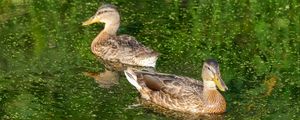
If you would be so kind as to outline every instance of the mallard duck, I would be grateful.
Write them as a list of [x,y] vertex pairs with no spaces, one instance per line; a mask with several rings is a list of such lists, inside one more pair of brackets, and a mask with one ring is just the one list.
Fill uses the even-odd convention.
[[106,69],[105,72],[96,75],[91,73],[86,72],[86,75],[94,77],[101,87],[109,87],[113,85],[118,83],[119,76],[119,72],[124,70],[128,67],[134,68],[141,69],[153,70],[155,67],[157,59],[159,54],[153,50],[143,45],[137,41],[134,37],[127,35],[118,35],[116,34],[120,24],[120,16],[115,6],[107,4],[100,6],[96,14],[82,24],[84,26],[89,25],[95,23],[105,23],[105,27],[97,36],[92,42],[91,46],[91,50],[94,55],[104,64]]
[[222,92],[228,89],[221,77],[219,66],[216,60],[212,59],[209,59],[204,62],[202,70],[202,78],[203,82],[201,81],[186,77],[169,74],[151,72],[137,71],[130,69],[125,70],[124,72],[127,79],[139,92],[141,95],[141,99],[149,106],[155,106],[155,109],[161,109],[161,111],[170,110],[178,112],[193,114],[219,113],[224,113],[226,109],[226,102],[224,98],[221,93],[217,90],[217,86]]

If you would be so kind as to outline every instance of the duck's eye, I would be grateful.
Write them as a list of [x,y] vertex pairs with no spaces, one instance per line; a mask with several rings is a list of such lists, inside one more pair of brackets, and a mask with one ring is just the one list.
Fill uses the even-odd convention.
[[210,67],[206,66],[207,69],[211,71]]
[[97,16],[98,15],[102,14],[102,11],[98,11],[100,12],[97,12]]

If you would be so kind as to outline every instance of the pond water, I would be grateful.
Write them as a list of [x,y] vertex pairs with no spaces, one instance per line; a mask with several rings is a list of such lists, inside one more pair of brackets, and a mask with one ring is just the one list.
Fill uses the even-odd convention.
[[[219,61],[222,76],[230,91],[222,92],[227,102],[227,111],[224,115],[224,119],[300,119],[300,15],[300,2],[296,0],[285,1],[277,0],[262,1],[254,0],[237,1],[233,0],[220,1],[200,0],[146,0],[140,3],[133,0],[107,0],[106,2],[118,6],[122,19],[119,34],[128,34],[136,37],[139,41],[161,53],[157,66],[158,71],[200,79],[202,62],[208,58],[215,58]],[[128,106],[137,103],[136,99],[139,95],[135,89],[127,81],[124,76],[121,77],[120,84],[109,89],[100,88],[94,80],[83,75],[83,71],[92,71],[96,72],[103,71],[103,67],[96,59],[90,51],[90,44],[93,39],[103,27],[103,24],[96,24],[86,27],[81,26],[82,22],[93,15],[101,4],[96,0],[89,1],[57,0],[1,0],[0,6],[0,119],[102,119],[122,119],[135,120],[152,119],[156,120],[173,119],[164,116],[142,107],[138,107],[129,109]]]

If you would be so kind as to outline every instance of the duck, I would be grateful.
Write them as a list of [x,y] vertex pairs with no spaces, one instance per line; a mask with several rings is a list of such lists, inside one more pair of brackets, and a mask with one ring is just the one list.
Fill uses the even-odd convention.
[[90,25],[94,23],[103,23],[105,24],[104,28],[100,32],[93,40],[91,44],[91,51],[96,57],[105,67],[105,71],[100,73],[84,72],[84,74],[88,76],[93,77],[100,86],[104,88],[108,88],[116,84],[118,84],[120,72],[124,71],[129,67],[132,69],[139,69],[143,70],[154,71],[159,54],[159,53],[150,48],[146,47],[141,43],[137,41],[135,37],[128,35],[116,35],[120,25],[120,15],[118,11],[116,6],[110,4],[106,4],[100,6],[95,14],[87,20],[82,23],[83,27],[84,26]]
[[137,89],[140,94],[140,100],[142,104],[164,114],[180,113],[192,115],[215,114],[221,114],[226,112],[226,103],[225,99],[222,95],[218,90],[223,91],[229,90],[228,88],[222,79],[221,76],[218,62],[214,59],[208,59],[204,61],[202,69],[202,81],[198,80],[188,77],[171,74],[164,73],[143,71],[139,71],[131,69],[124,70],[125,75],[127,80]]

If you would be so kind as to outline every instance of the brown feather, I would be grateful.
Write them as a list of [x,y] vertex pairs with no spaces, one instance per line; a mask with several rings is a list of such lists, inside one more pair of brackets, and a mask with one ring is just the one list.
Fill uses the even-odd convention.
[[[104,63],[107,69],[117,71],[123,71],[128,67],[132,67],[140,69],[141,68],[154,68],[157,59],[159,55],[158,53],[151,49],[138,42],[134,37],[127,35],[117,35],[116,33],[119,27],[120,21],[119,13],[116,8],[112,5],[102,5],[98,10],[95,16],[91,17],[92,23],[96,23],[97,21],[105,23],[105,27],[97,36],[93,41],[91,45],[91,50],[100,61]],[[86,25],[91,24],[90,22]]]
[[143,80],[148,88],[154,91],[158,91],[162,89],[163,85],[163,83],[156,78],[152,76],[148,75],[144,75],[142,80]]
[[[155,58],[155,59],[154,63],[158,57],[158,53],[151,49],[146,47],[137,41],[134,37],[126,35],[114,36],[109,36],[108,38],[106,33],[104,33],[98,38],[97,42],[92,44],[92,50],[95,55],[103,62],[108,69],[119,71],[123,71],[124,70],[128,67],[132,67],[140,69],[142,68],[153,67],[151,66],[142,65],[138,63],[136,63],[140,60],[146,59],[151,57]],[[102,40],[105,39],[107,40]]]
[[183,112],[193,114],[216,113],[221,113],[225,112],[226,104],[225,100],[221,94],[216,90],[203,91],[203,83],[200,81],[191,78],[173,75],[169,74],[155,73],[137,71],[135,72],[138,77],[138,82],[142,87],[145,91],[146,90],[150,92],[143,92],[143,94],[147,94],[147,96],[150,96],[150,100],[147,101],[147,104],[151,106],[160,106],[154,109],[161,109],[161,108],[175,111],[179,112]]

